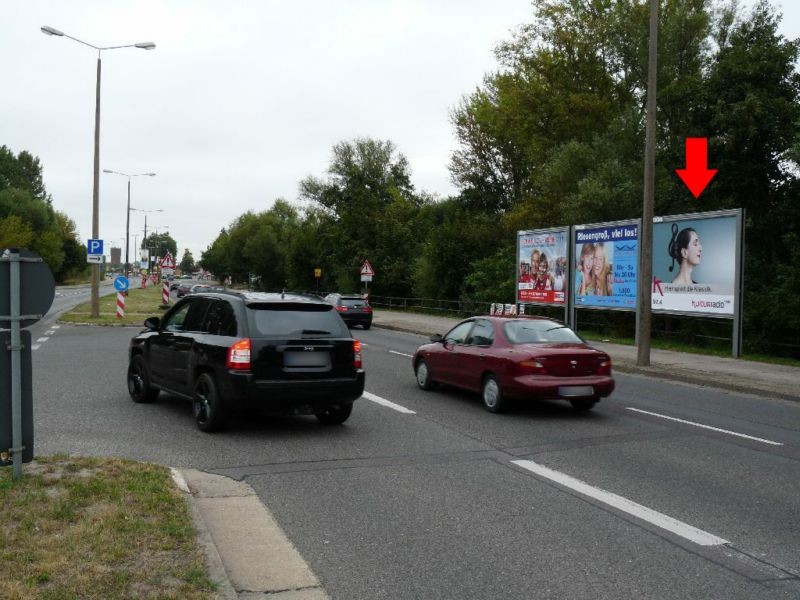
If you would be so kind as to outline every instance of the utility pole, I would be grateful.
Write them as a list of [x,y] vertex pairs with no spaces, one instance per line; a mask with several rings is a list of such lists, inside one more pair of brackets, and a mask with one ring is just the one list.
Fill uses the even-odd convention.
[[659,0],[650,0],[650,21],[646,121],[646,142],[645,149],[643,209],[639,245],[640,256],[639,267],[637,338],[637,366],[650,366],[650,358],[652,318],[652,239],[654,206],[656,113],[658,13]]

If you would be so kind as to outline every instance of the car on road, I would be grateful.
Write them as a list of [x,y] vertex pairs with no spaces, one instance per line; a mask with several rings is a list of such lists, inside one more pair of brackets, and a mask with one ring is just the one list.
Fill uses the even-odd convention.
[[611,394],[615,387],[610,356],[589,346],[571,329],[555,321],[543,318],[481,316],[467,319],[459,323],[443,336],[439,334],[431,336],[431,343],[420,346],[413,356],[412,363],[418,386],[427,391],[441,383],[480,393],[485,408],[492,412],[502,412],[509,398],[529,399],[566,399],[577,410],[588,411],[602,398]]
[[233,411],[253,408],[265,414],[314,414],[323,424],[341,424],[351,415],[353,402],[363,394],[365,377],[361,356],[361,344],[352,335],[332,305],[306,295],[224,291],[189,295],[178,302],[161,318],[151,317],[145,321],[145,329],[132,339],[129,346],[128,391],[134,402],[150,403],[163,391],[191,400],[198,429],[209,432],[223,428]]
[[194,284],[192,282],[188,282],[184,281],[178,285],[176,291],[176,295],[178,298],[182,298],[190,292],[191,288]]
[[373,314],[372,308],[363,296],[356,294],[348,294],[332,293],[327,295],[324,299],[335,307],[344,321],[349,326],[360,325],[366,330],[371,329]]

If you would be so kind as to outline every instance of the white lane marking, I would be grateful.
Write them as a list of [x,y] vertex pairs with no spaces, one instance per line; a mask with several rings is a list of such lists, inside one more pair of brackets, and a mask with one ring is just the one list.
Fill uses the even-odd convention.
[[714,546],[728,544],[728,541],[696,528],[664,514],[607,491],[592,486],[582,481],[557,471],[548,468],[528,460],[510,461],[516,465],[612,507],[627,513],[702,546]]
[[40,344],[34,344],[30,346],[32,350],[36,350],[40,348]]
[[41,337],[36,340],[39,343],[48,341],[51,338],[47,337]]
[[626,407],[627,410],[645,414],[697,427],[748,439],[776,446],[781,446],[785,444],[776,442],[765,439],[752,436],[706,425],[661,414],[630,407]]
[[390,401],[365,391],[362,397],[368,400],[392,409],[405,414],[416,414],[415,411],[406,408]]
[[405,357],[413,358],[413,355],[408,354],[396,351],[391,350],[387,351],[392,354],[394,354]]
[[59,329],[60,327],[60,325],[52,325],[51,328],[55,330],[55,329]]
[[51,330],[53,329],[46,331],[44,335],[48,336],[52,336],[55,332],[55,330]]

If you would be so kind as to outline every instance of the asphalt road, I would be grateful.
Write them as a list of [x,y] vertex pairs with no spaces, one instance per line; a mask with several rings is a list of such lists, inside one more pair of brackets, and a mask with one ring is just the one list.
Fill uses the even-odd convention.
[[188,402],[162,395],[153,406],[131,403],[125,387],[126,350],[134,329],[54,325],[45,319],[35,336],[48,337],[34,353],[35,452],[117,456],[228,475],[249,482],[320,579],[332,599],[417,598],[800,598],[800,404],[618,374],[618,390],[588,414],[574,412],[565,402],[516,406],[508,415],[486,413],[477,397],[453,390],[421,391],[416,386],[408,357],[422,340],[419,336],[381,330],[353,331],[363,343],[369,398],[358,400],[352,418],[341,427],[322,427],[313,417],[238,417],[226,432],[208,436],[195,429]]

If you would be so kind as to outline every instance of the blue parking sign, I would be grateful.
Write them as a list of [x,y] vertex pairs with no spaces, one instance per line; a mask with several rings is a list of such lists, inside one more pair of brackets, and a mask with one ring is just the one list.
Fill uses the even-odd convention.
[[87,253],[91,255],[103,255],[103,240],[99,239],[89,239],[87,246]]

